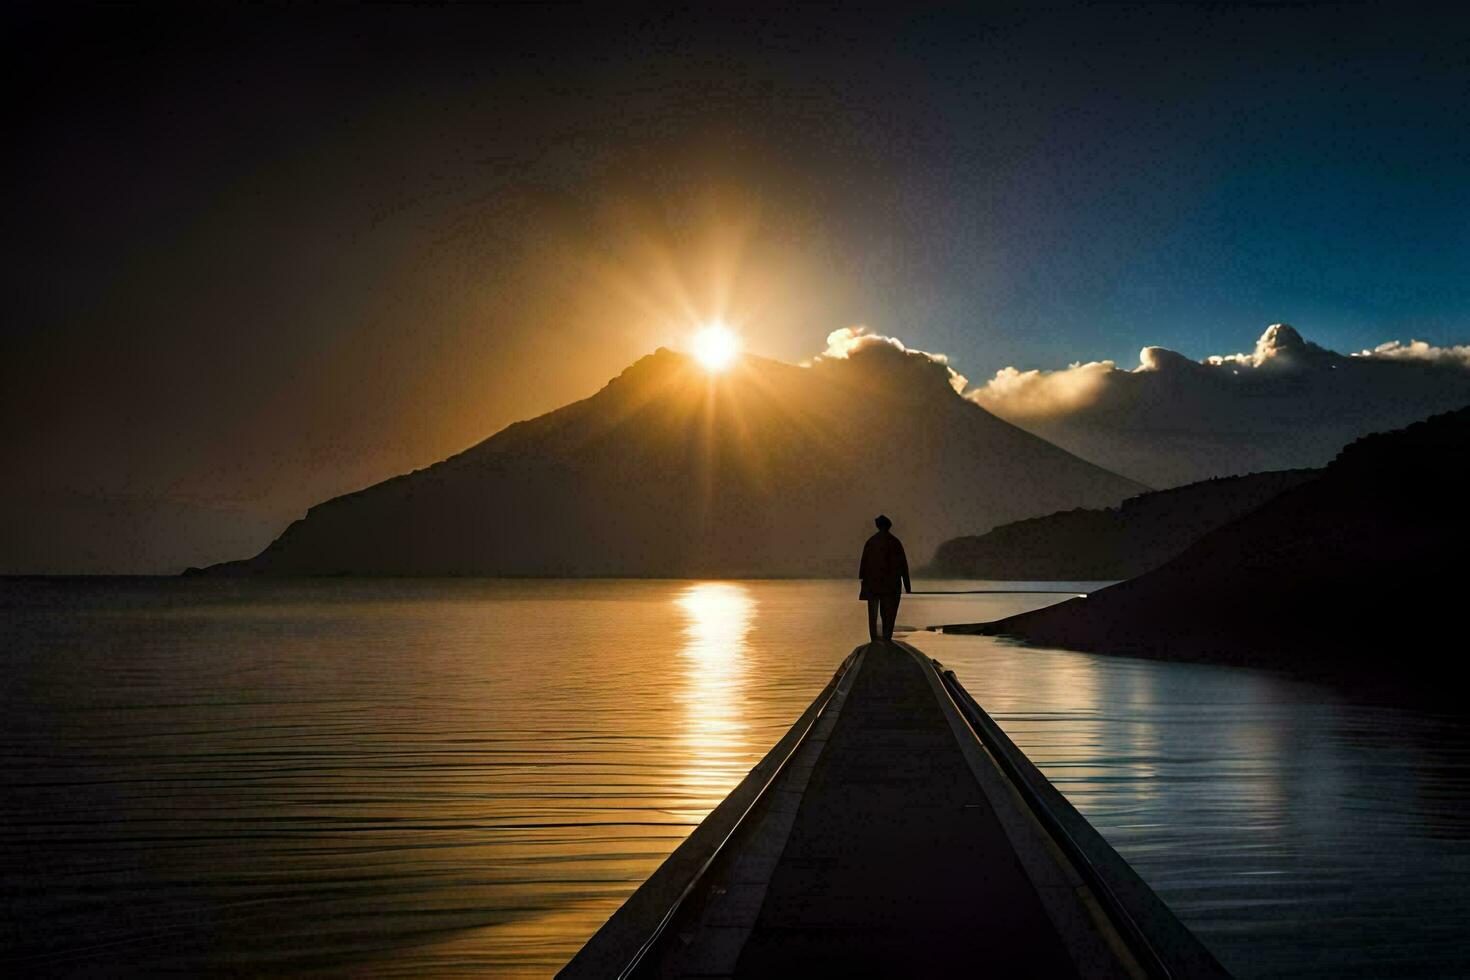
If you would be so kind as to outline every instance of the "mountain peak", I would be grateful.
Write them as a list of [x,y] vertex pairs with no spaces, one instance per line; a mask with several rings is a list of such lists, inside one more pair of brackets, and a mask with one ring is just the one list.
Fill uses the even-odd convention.
[[634,377],[666,371],[686,366],[690,360],[688,356],[661,345],[651,353],[643,355],[623,369],[617,377],[622,378]]
[[224,571],[287,574],[406,574],[719,576],[839,574],[847,571],[854,542],[868,535],[874,513],[894,514],[916,561],[947,538],[1055,510],[1114,504],[1143,488],[998,420],[953,392],[948,366],[933,357],[882,343],[800,367],[748,354],[714,375],[688,355],[662,348],[637,360],[593,396],[503,430],[457,457],[314,508],[260,555]]

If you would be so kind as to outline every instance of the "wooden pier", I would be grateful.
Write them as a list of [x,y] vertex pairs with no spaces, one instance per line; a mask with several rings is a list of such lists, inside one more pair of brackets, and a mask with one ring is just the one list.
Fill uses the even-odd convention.
[[691,977],[819,975],[912,976],[959,969],[1003,976],[1074,977],[1220,977],[1226,971],[994,724],[949,672],[908,644],[873,643],[856,649],[792,729],[560,972],[559,977]]

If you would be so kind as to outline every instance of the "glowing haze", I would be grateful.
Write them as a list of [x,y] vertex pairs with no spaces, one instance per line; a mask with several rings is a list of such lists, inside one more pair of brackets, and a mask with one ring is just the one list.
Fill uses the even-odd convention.
[[[1456,11],[1320,5],[905,11],[701,7],[645,17],[524,5],[176,8],[165,15],[104,6],[11,5],[0,41],[13,79],[0,362],[0,569],[9,571],[166,570],[236,556],[319,500],[434,463],[510,424],[585,397],[655,347],[685,349],[698,323],[737,323],[746,352],[793,362],[814,356],[827,334],[865,323],[916,350],[947,352],[971,378],[1131,361],[1142,346],[1160,345],[1196,361],[1288,318],[1337,351],[1370,350],[1388,337],[1421,337],[1444,349],[1470,342],[1469,129],[1444,123],[1462,114],[1466,22]],[[1095,378],[1072,374],[1021,390],[1085,399]],[[1412,346],[1374,357],[1413,360]]]

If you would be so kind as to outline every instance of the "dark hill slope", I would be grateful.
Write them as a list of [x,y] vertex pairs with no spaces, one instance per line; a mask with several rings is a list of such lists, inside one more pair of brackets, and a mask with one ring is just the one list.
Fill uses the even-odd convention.
[[1262,663],[1326,670],[1370,666],[1386,679],[1414,683],[1461,665],[1466,555],[1470,553],[1470,529],[1464,473],[1470,454],[1470,408],[1436,416],[1398,431],[1365,437],[1349,445],[1317,478],[1288,491],[1248,515],[1213,531],[1164,566],[1090,596],[968,630],[1009,634],[1042,644],[1107,652]]
[[1078,509],[1006,524],[984,534],[954,538],[941,545],[926,573],[937,576],[988,579],[1037,580],[1102,580],[1131,578],[1165,563],[1210,530],[1244,515],[1286,490],[1317,476],[1317,470],[1287,470],[1208,480],[1168,490],[1152,492],[1127,499],[1117,508]]
[[1010,425],[961,398],[949,387],[947,369],[921,356],[882,345],[804,368],[747,356],[725,374],[711,377],[687,357],[663,349],[638,361],[593,397],[514,426],[437,465],[318,505],[255,558],[211,569],[218,573],[313,574],[440,574],[614,576],[855,575],[856,554],[876,512],[888,512],[917,562],[956,533],[1063,508],[1110,505],[1143,489]]

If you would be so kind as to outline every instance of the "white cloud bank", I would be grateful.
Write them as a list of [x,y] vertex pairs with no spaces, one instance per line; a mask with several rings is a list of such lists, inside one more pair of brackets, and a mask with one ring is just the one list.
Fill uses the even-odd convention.
[[813,361],[832,359],[847,359],[867,353],[887,353],[889,349],[909,359],[923,359],[944,367],[951,387],[958,393],[963,394],[969,386],[968,379],[954,370],[950,365],[948,356],[910,348],[897,338],[872,333],[864,326],[854,326],[837,329],[827,335],[827,349]]
[[[1022,371],[1014,367],[1003,368],[983,387],[968,393],[968,397],[990,410],[1012,418],[1035,418],[1073,411],[1095,402],[1117,368],[1115,362],[1109,360],[1085,363],[1075,362],[1065,369],[1047,371],[1039,370]],[[1145,355],[1154,349],[1146,348]]]
[[1367,433],[1398,428],[1430,415],[1470,405],[1470,345],[1440,347],[1421,340],[1387,342],[1369,350],[1344,355],[1308,341],[1288,324],[1273,324],[1261,336],[1252,351],[1193,360],[1164,347],[1144,347],[1137,366],[1126,371],[1110,361],[1078,362],[1057,370],[1004,369],[965,396],[991,412],[1078,455],[1146,484],[1162,488],[1234,473],[1324,465],[1347,443]]
[[973,390],[944,355],[914,350],[896,338],[872,333],[860,325],[831,332],[824,353],[807,363],[814,368],[838,362],[866,362],[870,367],[911,372],[914,386],[945,379],[954,390],[990,412],[1081,457],[1156,489],[1238,473],[1325,465],[1344,445],[1365,434],[1403,427],[1424,417],[1470,404],[1470,345],[1441,347],[1419,340],[1391,341],[1357,353],[1341,354],[1304,339],[1290,324],[1272,324],[1249,352],[1209,356],[1198,362],[1165,347],[1143,347],[1136,368],[1122,369],[1113,361],[1076,362],[1056,370],[1003,369]]
[[[1345,356],[1306,340],[1288,324],[1274,324],[1266,329],[1251,352],[1209,356],[1197,362],[1165,347],[1143,347],[1138,367],[1123,371],[1113,361],[1075,362],[1063,369],[1023,371],[1009,366],[966,396],[992,412],[1017,423],[1072,415],[1088,408],[1159,388],[1161,377],[1180,384],[1193,380],[1204,386],[1238,386],[1240,393],[1261,394],[1263,387],[1302,388],[1302,377],[1327,371],[1347,370],[1362,385],[1364,397],[1372,397],[1389,382],[1391,388],[1409,379],[1398,371],[1375,372],[1377,365],[1419,365],[1452,370],[1441,378],[1456,398],[1470,372],[1470,345],[1438,347],[1421,340],[1392,341]],[[1297,379],[1288,382],[1286,376],[1294,374]]]
[[1411,340],[1407,346],[1396,340],[1384,343],[1370,350],[1365,350],[1351,355],[1357,358],[1420,361],[1454,365],[1470,371],[1470,345],[1463,345],[1447,347],[1437,347],[1420,340]]

